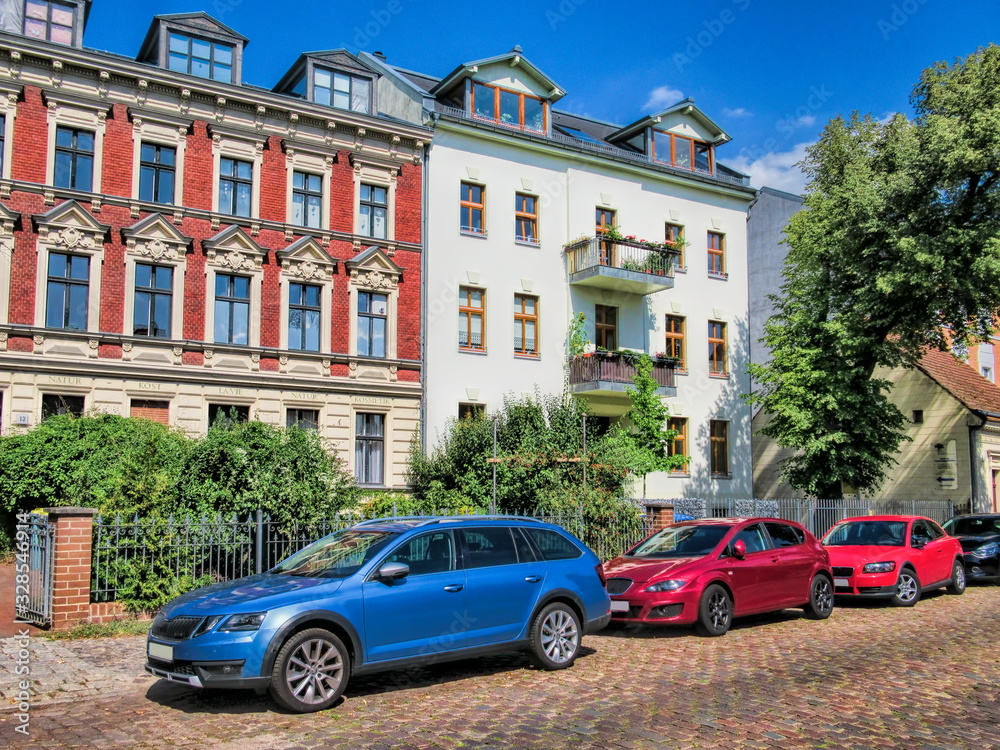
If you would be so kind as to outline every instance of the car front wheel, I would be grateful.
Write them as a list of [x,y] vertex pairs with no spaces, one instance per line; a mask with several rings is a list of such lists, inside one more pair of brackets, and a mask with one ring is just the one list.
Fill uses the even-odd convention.
[[954,595],[960,595],[964,593],[966,589],[966,576],[964,564],[960,561],[956,560],[953,567],[953,575],[947,589],[948,593]]
[[714,584],[706,588],[700,601],[697,628],[698,632],[705,636],[714,637],[723,635],[729,630],[732,620],[732,601],[727,591],[721,586]]
[[277,703],[288,710],[298,713],[314,712],[328,708],[338,700],[346,687],[350,671],[350,656],[342,641],[331,632],[317,627],[297,633],[287,640],[278,652],[272,671],[270,692]]
[[900,573],[896,584],[895,591],[890,601],[893,606],[908,607],[915,605],[920,597],[921,593],[919,580],[915,572],[908,568],[904,568]]
[[804,609],[807,617],[811,619],[821,620],[829,617],[833,611],[834,603],[833,589],[829,579],[823,575],[815,575],[810,588],[810,600]]
[[558,670],[570,667],[577,656],[581,642],[581,629],[579,619],[571,607],[561,602],[556,602],[546,606],[536,616],[530,629],[530,645],[532,660],[538,667],[549,670]]

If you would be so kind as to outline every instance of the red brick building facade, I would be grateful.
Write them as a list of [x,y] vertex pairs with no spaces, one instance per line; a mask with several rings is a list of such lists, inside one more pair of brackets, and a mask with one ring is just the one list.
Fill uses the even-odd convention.
[[308,425],[332,440],[363,484],[401,487],[409,443],[421,420],[422,156],[430,131],[376,115],[380,76],[346,51],[303,55],[272,92],[238,83],[246,39],[203,13],[156,17],[136,61],[81,48],[85,3],[57,5],[40,31],[27,16],[0,32],[0,427],[4,433],[32,426],[51,412],[95,410],[157,419],[198,434],[221,412],[282,425]]

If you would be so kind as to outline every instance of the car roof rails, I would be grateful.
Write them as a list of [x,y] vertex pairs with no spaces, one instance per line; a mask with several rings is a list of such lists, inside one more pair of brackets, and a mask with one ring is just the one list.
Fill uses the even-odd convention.
[[510,520],[525,521],[537,523],[547,523],[542,520],[534,517],[514,515],[477,515],[429,516],[407,516],[385,517],[362,520],[357,525],[388,524],[401,522],[420,521],[414,526],[420,526],[450,522],[476,520]]

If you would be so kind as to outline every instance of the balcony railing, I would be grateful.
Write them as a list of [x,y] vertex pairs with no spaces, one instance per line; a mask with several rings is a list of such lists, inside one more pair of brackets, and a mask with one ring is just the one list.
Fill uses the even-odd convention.
[[695,171],[663,163],[648,155],[623,149],[603,143],[593,143],[554,133],[547,135],[518,127],[513,127],[471,115],[462,109],[442,106],[437,109],[444,115],[454,118],[488,125],[533,137],[541,138],[546,141],[588,152],[599,153],[610,158],[651,166],[659,170],[677,175],[689,176],[693,175],[722,184],[743,187],[750,187],[750,178],[746,176],[729,175],[716,169],[714,173]]
[[[613,352],[594,352],[571,358],[568,363],[570,384],[575,392],[590,391],[624,391],[624,385],[631,385],[636,372],[633,357]],[[655,359],[651,375],[662,389],[674,389],[676,360]]]
[[566,246],[567,259],[570,283],[646,295],[673,287],[674,267],[680,252],[674,250],[654,248],[640,242],[628,240],[612,240],[595,237],[576,242]]

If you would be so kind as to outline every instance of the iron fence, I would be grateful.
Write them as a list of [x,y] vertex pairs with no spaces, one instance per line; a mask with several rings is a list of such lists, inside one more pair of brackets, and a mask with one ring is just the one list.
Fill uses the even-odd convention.
[[52,623],[53,587],[54,527],[44,514],[23,514],[18,516],[15,547],[16,557],[15,616],[17,620],[46,626]]
[[[114,602],[122,592],[134,598],[147,585],[154,585],[165,578],[176,582],[178,590],[234,579],[267,571],[289,556],[316,540],[366,519],[356,512],[336,515],[313,524],[277,521],[258,511],[248,516],[186,516],[150,519],[95,516],[90,599],[94,602]],[[549,514],[531,513],[525,515],[562,526],[583,540],[587,535],[583,518],[579,513]],[[610,541],[603,546],[614,548]]]
[[760,516],[781,518],[801,523],[817,537],[821,536],[835,524],[847,517],[880,514],[923,516],[942,523],[954,516],[954,504],[949,500],[874,500],[859,498],[823,499],[707,499],[686,498],[666,501],[674,505],[675,516],[688,516],[695,518],[739,516],[743,517]]

